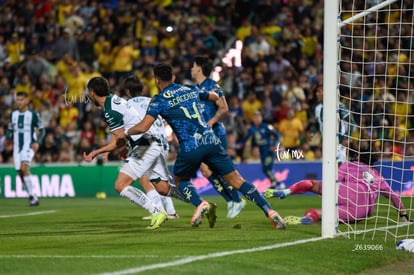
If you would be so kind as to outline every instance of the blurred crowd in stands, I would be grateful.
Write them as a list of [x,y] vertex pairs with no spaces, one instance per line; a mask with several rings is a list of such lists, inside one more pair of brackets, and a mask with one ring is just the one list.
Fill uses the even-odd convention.
[[[222,70],[216,72],[224,89],[230,111],[229,117],[225,120],[229,141],[228,151],[235,161],[259,159],[257,148],[252,144],[241,144],[255,111],[260,110],[266,122],[278,130],[282,138],[281,145],[285,148],[301,150],[306,160],[317,160],[322,158],[321,138],[314,113],[318,101],[314,91],[323,84],[323,0],[275,0],[271,1],[225,0],[109,0],[105,1],[85,0],[2,0],[0,6],[0,163],[12,163],[12,144],[3,143],[10,112],[14,107],[14,97],[17,91],[26,91],[31,97],[31,108],[40,114],[47,133],[35,158],[37,163],[63,162],[82,162],[82,154],[106,143],[109,134],[100,110],[87,101],[83,93],[88,79],[98,74],[108,78],[113,92],[123,96],[122,79],[132,74],[138,75],[146,85],[144,91],[149,97],[159,93],[152,78],[152,66],[160,61],[174,65],[177,83],[193,83],[190,72],[194,57],[199,54],[209,55]],[[357,56],[344,54],[341,94],[344,100],[356,97],[364,97],[364,103],[355,104],[355,111],[364,112],[361,106],[375,109],[379,117],[367,122],[363,115],[356,115],[357,129],[355,138],[390,138],[413,142],[413,131],[408,131],[412,125],[412,95],[406,92],[413,87],[411,77],[414,72],[411,68],[413,54],[398,52],[407,61],[397,69],[400,74],[404,68],[406,89],[400,89],[385,78],[367,79],[361,77],[363,70],[378,70],[388,59],[384,56],[376,56],[374,67],[362,68],[361,55]],[[221,59],[236,40],[244,42],[241,54],[242,66],[224,64]],[[400,154],[414,155],[412,147],[388,148],[381,142],[384,151],[400,150]],[[370,130],[368,126],[379,124],[394,132],[385,134]],[[364,85],[371,88],[369,93],[361,88],[356,92],[350,92],[350,81],[353,86]],[[395,119],[382,115],[394,109],[402,115]],[[370,96],[381,97],[386,103],[370,104]],[[175,152],[174,139],[171,139],[171,155],[169,160],[173,161]],[[103,162],[114,159],[110,155],[97,160]],[[401,125],[403,129],[396,134],[394,125]],[[378,47],[388,47],[380,42],[372,42]],[[406,34],[413,30],[406,28],[399,34]],[[394,43],[408,43],[397,39]]]

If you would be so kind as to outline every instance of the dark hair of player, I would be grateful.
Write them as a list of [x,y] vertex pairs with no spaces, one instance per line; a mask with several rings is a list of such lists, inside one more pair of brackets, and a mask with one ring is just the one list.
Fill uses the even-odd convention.
[[169,64],[164,63],[160,63],[160,64],[155,65],[154,69],[153,67],[154,77],[159,79],[164,82],[172,81],[173,75],[173,67]]
[[94,91],[96,95],[102,97],[110,95],[111,92],[110,91],[109,85],[107,79],[103,77],[92,77],[94,78],[90,79],[87,85],[87,89],[90,90]]
[[210,75],[213,68],[213,64],[211,60],[208,57],[199,55],[195,57],[194,62],[202,69],[203,75],[208,77]]
[[139,96],[142,94],[143,88],[144,87],[142,82],[139,77],[135,76],[130,76],[126,78],[123,85],[124,89],[129,90],[130,96],[133,97]]
[[378,159],[377,155],[375,152],[371,152],[371,148],[370,144],[363,144],[358,148],[353,148],[357,146],[351,146],[350,150],[349,151],[349,157],[351,161],[358,161],[362,163],[364,163],[370,166],[372,166]]

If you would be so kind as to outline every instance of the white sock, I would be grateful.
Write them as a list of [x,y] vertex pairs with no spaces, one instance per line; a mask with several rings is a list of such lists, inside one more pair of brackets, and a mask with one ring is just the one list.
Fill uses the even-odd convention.
[[137,188],[130,186],[126,186],[120,193],[121,196],[127,198],[132,202],[140,206],[148,211],[151,215],[160,211],[153,203],[146,194]]
[[38,199],[36,195],[34,194],[33,189],[31,178],[30,174],[29,176],[27,176],[23,177],[24,183],[26,187],[28,195],[34,197],[32,198],[36,200]]
[[160,196],[161,198],[162,203],[164,207],[164,208],[168,215],[172,215],[176,214],[176,211],[173,202],[172,198],[167,196]]
[[146,193],[146,194],[157,208],[164,210],[165,210],[161,199],[161,195],[154,189],[153,189]]

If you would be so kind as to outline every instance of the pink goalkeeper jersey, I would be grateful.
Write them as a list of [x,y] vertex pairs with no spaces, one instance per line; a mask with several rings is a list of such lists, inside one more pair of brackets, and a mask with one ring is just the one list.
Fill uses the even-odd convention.
[[339,184],[338,197],[338,208],[340,221],[349,222],[366,218],[372,215],[374,210],[376,201],[379,194],[391,199],[394,206],[399,210],[404,209],[404,205],[397,194],[393,192],[391,188],[377,170],[363,163],[357,162],[346,162],[341,165],[338,170],[338,180]]

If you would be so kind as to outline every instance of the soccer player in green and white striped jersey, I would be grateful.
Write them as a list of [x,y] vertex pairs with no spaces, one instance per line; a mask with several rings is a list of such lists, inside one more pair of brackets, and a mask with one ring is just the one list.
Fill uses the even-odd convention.
[[13,156],[15,168],[23,183],[29,196],[29,206],[39,206],[39,200],[34,192],[32,182],[31,180],[30,167],[31,162],[35,154],[39,147],[39,141],[43,138],[45,131],[40,118],[39,115],[28,107],[29,101],[27,92],[17,92],[16,101],[17,109],[10,114],[10,119],[6,135],[6,137],[9,141],[13,136]]
[[[339,142],[337,150],[337,160],[339,164],[343,163],[347,161],[347,152],[348,142],[346,137],[351,135],[352,131],[352,127],[355,123],[353,119],[352,115],[349,110],[348,106],[341,102],[339,102],[339,107],[338,111],[339,119],[338,132],[338,142]],[[317,99],[319,103],[315,108],[315,116],[319,125],[319,130],[322,136],[323,132],[323,86],[319,86],[316,91]]]
[[[154,185],[158,183],[160,179],[157,172],[152,172],[141,177],[139,183],[147,195],[159,209],[164,209],[167,214],[167,219],[176,219],[179,217],[177,214],[171,197],[160,195],[157,191]],[[133,75],[128,77],[124,80],[123,87],[128,98],[128,102],[143,118],[145,115],[149,104],[152,98],[146,96],[142,96],[142,92],[144,87],[142,81],[137,76]],[[159,140],[160,140],[164,148],[164,162],[167,163],[167,158],[169,147],[169,145],[163,119],[160,116],[154,124],[151,129],[152,134]],[[151,219],[151,216],[143,217],[144,220]],[[161,169],[156,167],[151,170]]]

